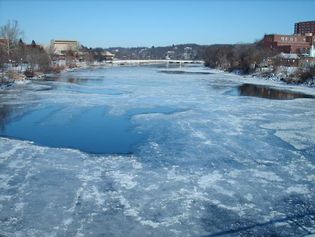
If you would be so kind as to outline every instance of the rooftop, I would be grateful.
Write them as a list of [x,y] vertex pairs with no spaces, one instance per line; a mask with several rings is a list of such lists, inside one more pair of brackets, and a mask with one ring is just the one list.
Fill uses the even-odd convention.
[[297,54],[293,53],[279,53],[281,54],[277,55],[277,57],[285,59],[299,59],[299,56]]
[[315,24],[315,21],[302,21],[300,22],[296,22],[296,24],[303,23],[311,23]]
[[71,40],[52,40],[56,43],[61,42],[70,42],[68,43],[72,42],[70,43],[76,43],[79,41]]

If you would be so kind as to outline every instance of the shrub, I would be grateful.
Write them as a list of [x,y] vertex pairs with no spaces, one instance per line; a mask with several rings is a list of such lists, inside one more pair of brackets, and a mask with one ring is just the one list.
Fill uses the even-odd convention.
[[35,75],[33,70],[31,69],[27,69],[24,73],[25,76],[29,78],[34,77],[34,75]]
[[311,78],[315,77],[315,66],[310,66],[312,67],[308,67],[303,69],[299,69],[296,73],[296,77],[300,79],[303,82],[307,81],[309,79],[313,79]]

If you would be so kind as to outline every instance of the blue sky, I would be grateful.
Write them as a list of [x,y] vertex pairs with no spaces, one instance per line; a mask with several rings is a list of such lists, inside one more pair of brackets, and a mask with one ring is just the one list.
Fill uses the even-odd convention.
[[0,26],[12,19],[17,20],[24,32],[24,40],[28,42],[34,39],[37,43],[47,44],[52,39],[74,39],[89,47],[101,47],[122,46],[126,47],[137,46],[160,46],[184,43],[212,44],[217,43],[229,43],[252,42],[257,39],[262,38],[265,33],[292,33],[295,21],[315,20],[315,0],[266,0],[262,1],[252,0],[185,0],[142,0],[138,1],[128,0],[92,0],[88,1],[78,0],[0,0]]

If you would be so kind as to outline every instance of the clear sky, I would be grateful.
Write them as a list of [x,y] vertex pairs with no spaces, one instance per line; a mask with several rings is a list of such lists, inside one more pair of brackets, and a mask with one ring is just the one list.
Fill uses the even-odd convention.
[[24,39],[27,43],[34,39],[37,43],[48,44],[51,39],[74,39],[89,47],[101,47],[122,46],[126,47],[137,46],[160,46],[184,43],[212,44],[217,43],[229,43],[252,42],[263,37],[264,33],[293,33],[294,23],[298,21],[315,20],[315,0],[198,0],[102,0],[6,0],[0,0],[0,26],[10,20],[17,20],[24,32]]

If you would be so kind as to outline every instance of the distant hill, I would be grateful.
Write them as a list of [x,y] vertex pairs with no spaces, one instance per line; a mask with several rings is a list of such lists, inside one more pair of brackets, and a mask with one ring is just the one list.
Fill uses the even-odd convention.
[[122,47],[100,48],[96,48],[91,50],[98,53],[108,51],[115,54],[115,58],[120,59],[167,59],[165,58],[174,59],[182,59],[199,60],[203,58],[203,52],[207,46],[200,45],[196,44],[182,44],[178,45],[174,45],[161,47],[136,47],[126,48]]

